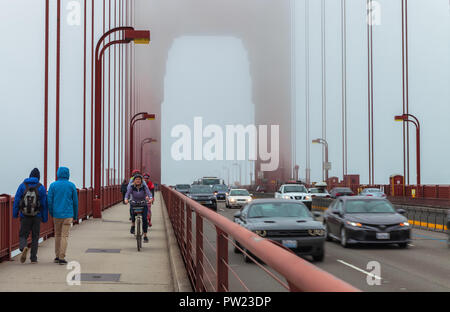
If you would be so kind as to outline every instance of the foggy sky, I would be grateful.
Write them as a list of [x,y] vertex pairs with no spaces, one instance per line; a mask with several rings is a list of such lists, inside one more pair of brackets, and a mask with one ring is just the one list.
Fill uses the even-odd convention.
[[[0,129],[3,144],[0,168],[0,193],[13,193],[18,185],[34,167],[43,168],[44,80],[44,1],[28,0],[0,0],[0,25],[5,29],[0,62],[3,74],[0,79]],[[211,34],[203,38],[191,33],[181,35],[172,45],[165,66],[167,70],[164,85],[163,113],[166,109],[174,118],[163,125],[161,131],[163,144],[171,144],[170,131],[171,126],[182,121],[189,125],[200,113],[208,124],[252,123],[259,103],[250,97],[253,81],[258,77],[252,77],[248,65],[251,60],[240,38]],[[410,111],[420,119],[422,126],[422,183],[443,184],[449,182],[450,170],[446,164],[450,154],[450,147],[447,143],[450,126],[448,122],[450,91],[450,10],[448,0],[410,0],[409,5],[409,90]],[[389,174],[403,172],[402,135],[401,124],[393,121],[393,116],[400,113],[402,108],[401,53],[401,16],[400,1],[380,0],[382,11],[381,25],[374,27],[375,183],[388,183]],[[367,113],[367,55],[365,1],[348,2],[347,64],[349,148],[348,155],[349,173],[360,173],[362,182],[368,181]],[[67,1],[63,1],[63,16],[61,56],[61,164],[71,168],[71,177],[78,187],[82,186],[83,26],[70,26],[65,23]],[[341,126],[340,1],[328,0],[327,5],[326,34],[327,38],[327,137],[330,148],[330,160],[334,166],[329,175],[342,176]],[[295,5],[295,74],[293,79],[296,113],[296,161],[300,166],[300,176],[304,176],[305,162],[304,107],[305,103],[304,44],[304,0],[296,0]],[[320,0],[310,2],[310,62],[311,139],[321,136],[321,79]],[[189,182],[203,175],[220,175],[226,179],[226,173],[221,164],[193,161],[189,165],[177,164],[163,153],[162,167],[164,180],[168,183]],[[53,180],[54,165],[55,121],[55,3],[51,2],[49,137],[49,182]],[[312,181],[321,180],[321,147],[311,146]],[[411,182],[415,183],[415,133],[411,130]],[[223,47],[214,53],[208,50],[211,46]],[[87,92],[90,96],[90,73],[88,72]],[[96,12],[101,11],[101,2],[96,0]],[[88,187],[90,185],[89,166],[86,170]],[[151,47],[138,47],[147,53],[151,51]],[[96,27],[97,39],[101,31],[100,27]],[[267,45],[274,43],[269,35]],[[86,157],[90,160],[90,151],[88,147]],[[144,90],[148,81],[141,81]],[[216,85],[223,85],[223,90],[216,89]],[[228,89],[226,98],[221,92]],[[280,45],[279,49],[291,49]],[[185,89],[187,82],[192,88]],[[99,17],[95,24],[102,23]]]

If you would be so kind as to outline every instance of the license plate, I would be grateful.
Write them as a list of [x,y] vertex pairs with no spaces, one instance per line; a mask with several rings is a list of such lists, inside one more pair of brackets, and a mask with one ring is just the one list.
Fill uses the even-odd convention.
[[297,248],[297,241],[295,240],[283,240],[282,243],[283,246],[287,248]]
[[386,240],[390,239],[390,233],[376,233],[376,238],[382,240]]

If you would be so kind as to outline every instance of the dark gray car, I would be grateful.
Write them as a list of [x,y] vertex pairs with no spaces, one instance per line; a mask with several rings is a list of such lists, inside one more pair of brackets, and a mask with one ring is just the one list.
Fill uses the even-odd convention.
[[[273,241],[293,251],[298,255],[311,255],[315,261],[322,261],[324,256],[325,228],[321,222],[315,221],[314,216],[303,203],[290,200],[274,199],[258,199],[245,206],[241,211],[236,213],[234,217],[234,222],[259,235],[265,238]],[[245,262],[251,262],[250,258],[244,254]],[[235,252],[240,253],[239,249],[235,247]]]
[[190,185],[188,184],[178,184],[175,186],[175,190],[176,190],[181,193],[185,195],[188,195],[190,191]]
[[217,211],[217,201],[212,189],[209,185],[191,185],[190,190],[188,197],[209,208],[211,208],[215,211]]

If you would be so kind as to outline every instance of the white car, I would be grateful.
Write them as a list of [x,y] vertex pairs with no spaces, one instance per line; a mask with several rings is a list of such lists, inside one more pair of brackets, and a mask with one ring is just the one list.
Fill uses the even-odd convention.
[[226,207],[228,208],[241,207],[252,201],[252,195],[245,189],[231,189],[226,199]]
[[275,194],[275,198],[282,199],[289,199],[301,202],[307,206],[310,211],[312,207],[312,197],[304,185],[298,184],[283,184]]

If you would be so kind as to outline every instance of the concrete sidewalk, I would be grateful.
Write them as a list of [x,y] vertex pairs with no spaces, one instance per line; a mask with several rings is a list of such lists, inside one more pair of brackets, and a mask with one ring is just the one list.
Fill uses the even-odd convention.
[[[149,229],[149,243],[144,243],[141,252],[137,251],[135,237],[130,234],[129,207],[119,204],[103,212],[103,220],[91,219],[84,221],[71,229],[66,259],[68,261],[76,261],[81,265],[81,274],[94,274],[94,279],[104,278],[103,274],[120,274],[119,281],[100,281],[92,282],[82,281],[80,286],[69,286],[66,281],[67,276],[72,270],[62,265],[54,264],[54,237],[40,244],[38,255],[39,264],[31,264],[29,258],[25,264],[21,264],[17,255],[11,262],[0,263],[0,291],[84,291],[88,292],[97,291],[134,291],[143,291],[169,292],[174,291],[174,286],[168,246],[168,241],[162,209],[161,195],[157,193],[155,203],[152,208],[153,216],[152,221],[153,227]],[[118,249],[119,253],[85,253],[89,249]]]

